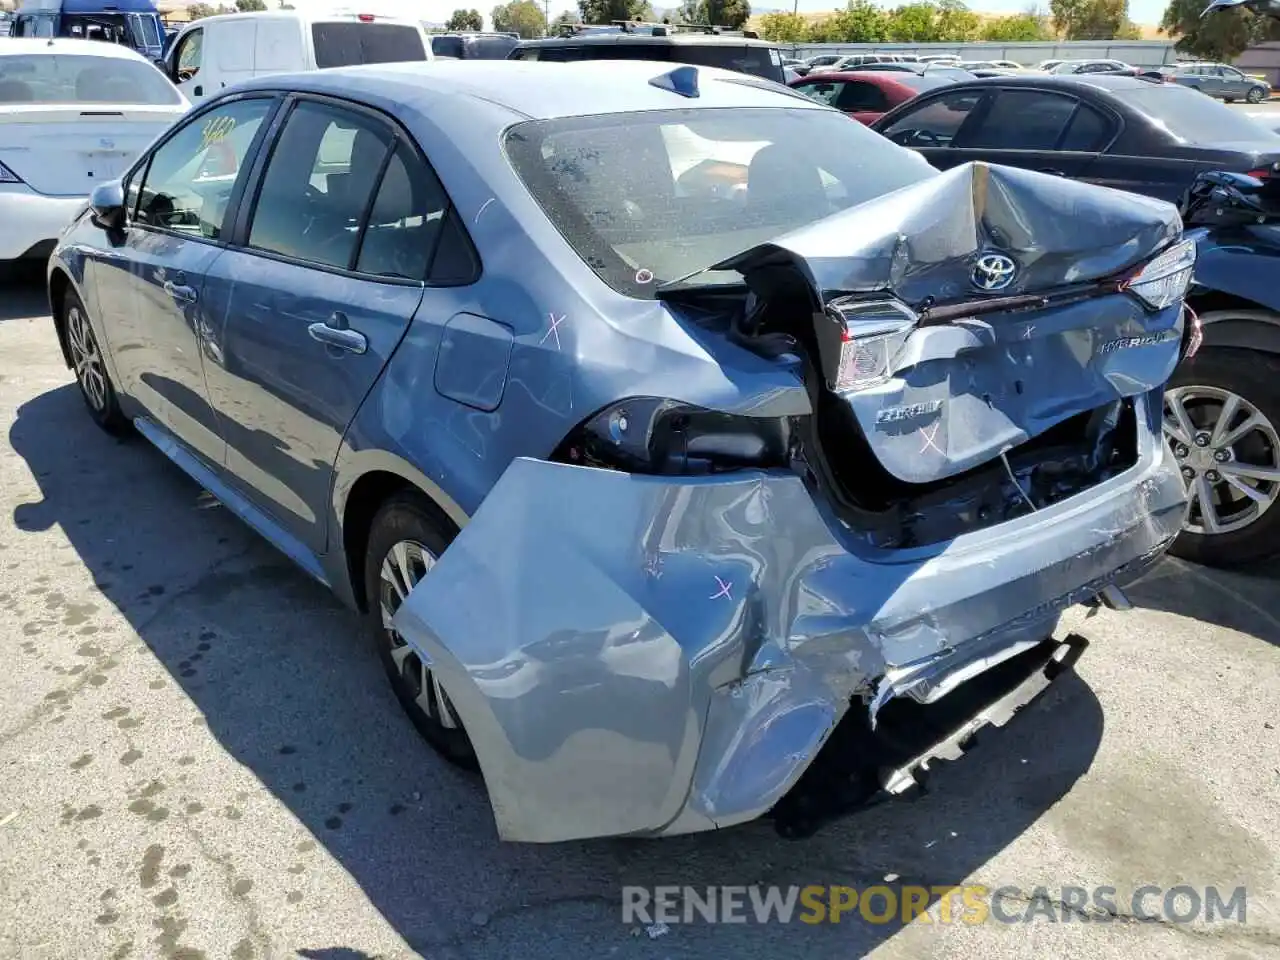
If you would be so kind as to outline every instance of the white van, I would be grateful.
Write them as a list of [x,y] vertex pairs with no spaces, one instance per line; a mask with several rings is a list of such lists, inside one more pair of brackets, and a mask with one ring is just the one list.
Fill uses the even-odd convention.
[[200,19],[186,26],[171,43],[166,60],[168,75],[194,105],[237,82],[261,75],[298,72],[362,64],[434,60],[431,44],[420,22],[365,14],[312,15],[291,10],[220,15]]

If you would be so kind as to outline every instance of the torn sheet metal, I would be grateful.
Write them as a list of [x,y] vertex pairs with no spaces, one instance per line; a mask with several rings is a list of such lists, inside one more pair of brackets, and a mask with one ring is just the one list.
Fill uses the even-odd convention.
[[838,318],[840,335],[865,342],[874,376],[845,390],[831,382],[847,403],[878,461],[896,480],[925,485],[969,471],[1080,413],[1159,388],[1171,375],[1181,355],[1183,321],[1180,303],[1155,312],[1123,292],[1062,299],[923,325],[919,314],[930,303],[1004,301],[1113,278],[1147,260],[1181,236],[1177,208],[1165,202],[1008,167],[970,163],[827,218],[718,264],[715,269],[738,269],[754,287],[768,284],[782,266],[796,270],[808,284],[814,313]]
[[651,477],[515,459],[471,521],[398,611],[393,626],[436,668],[474,744],[503,839],[545,842],[607,835],[672,833],[728,826],[768,812],[801,774],[849,707],[867,710],[888,676],[925,685],[973,660],[1050,632],[1060,610],[1083,587],[1154,556],[1180,529],[1186,494],[1162,443],[1152,442],[1132,472],[1030,516],[953,540],[944,549],[865,554],[845,540],[796,475],[753,473],[702,479]]

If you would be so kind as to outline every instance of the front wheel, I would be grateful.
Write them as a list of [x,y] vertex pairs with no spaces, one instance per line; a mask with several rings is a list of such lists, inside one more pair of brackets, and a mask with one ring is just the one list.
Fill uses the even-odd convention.
[[1260,103],[1264,99],[1265,91],[1262,87],[1253,87],[1247,92],[1246,99],[1249,103],[1254,104]]
[[392,628],[391,620],[410,592],[430,571],[456,533],[423,496],[414,492],[395,495],[380,508],[371,525],[365,564],[365,587],[368,604],[367,627],[400,704],[426,741],[450,762],[469,770],[478,770],[478,763],[468,736],[446,690],[429,663]]
[[118,397],[107,370],[104,355],[84,305],[74,291],[68,291],[64,298],[61,320],[72,365],[81,395],[94,422],[105,431],[115,436],[128,433],[130,426],[119,405]]
[[1259,351],[1231,348],[1206,348],[1178,368],[1165,391],[1164,430],[1188,488],[1189,503],[1183,529],[1169,552],[1188,561],[1219,567],[1238,566],[1264,560],[1280,552],[1280,472],[1280,359]]

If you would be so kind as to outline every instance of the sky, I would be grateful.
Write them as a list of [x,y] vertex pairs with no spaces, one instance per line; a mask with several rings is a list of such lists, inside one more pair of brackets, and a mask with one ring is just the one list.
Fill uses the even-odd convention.
[[[490,27],[489,13],[499,0],[338,0],[339,5],[357,12],[370,12],[396,16],[415,17],[431,22],[443,23],[457,7],[477,7]],[[1131,19],[1138,23],[1157,24],[1169,0],[1129,0]],[[1020,13],[1032,5],[1031,0],[966,0],[972,10],[984,13]],[[799,0],[798,9],[803,13],[821,12],[844,6],[842,0]],[[792,9],[787,0],[759,0],[751,5],[757,12],[769,9]],[[299,8],[333,9],[335,0],[291,0]],[[576,9],[576,0],[549,0],[552,18],[567,9]],[[892,7],[898,3],[879,0],[881,6]],[[1038,5],[1047,11],[1049,0],[1042,0]],[[667,5],[659,1],[653,4],[659,7]],[[542,5],[546,0],[536,0]]]

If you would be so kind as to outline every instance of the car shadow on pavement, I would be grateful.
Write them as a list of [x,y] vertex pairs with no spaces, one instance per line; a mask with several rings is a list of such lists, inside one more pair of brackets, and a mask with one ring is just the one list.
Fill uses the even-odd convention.
[[1172,557],[1167,557],[1144,577],[1125,589],[1129,599],[1136,605],[1210,623],[1259,639],[1276,647],[1280,644],[1280,561],[1272,561],[1241,570],[1224,570],[1201,566]]
[[0,324],[10,320],[40,317],[48,314],[49,308],[43,281],[43,266],[23,264],[16,267],[0,267]]
[[[481,782],[446,765],[420,740],[396,704],[373,652],[357,639],[357,619],[203,492],[142,439],[114,440],[94,428],[72,383],[37,396],[21,406],[8,438],[39,484],[39,494],[15,509],[13,521],[22,533],[60,530],[101,591],[150,649],[139,654],[158,685],[166,682],[151,657],[185,693],[223,750],[254,775],[312,836],[251,833],[253,849],[230,852],[259,870],[256,891],[270,891],[308,842],[322,844],[411,948],[432,957],[504,957],[531,952],[562,957],[736,955],[861,956],[902,929],[901,909],[877,923],[849,913],[839,924],[682,924],[665,931],[623,924],[621,886],[834,885],[918,884],[938,889],[960,884],[1022,834],[1089,769],[1103,734],[1103,713],[1091,689],[1072,671],[1003,728],[982,733],[972,755],[937,770],[920,799],[878,806],[831,825],[808,841],[785,841],[765,821],[717,833],[650,841],[616,840],[541,846],[499,843]],[[179,816],[195,816],[202,834],[217,836],[219,811],[234,800],[207,782]],[[293,943],[297,956],[344,960],[366,956],[350,943]],[[161,749],[175,728],[157,723],[130,731]]]

